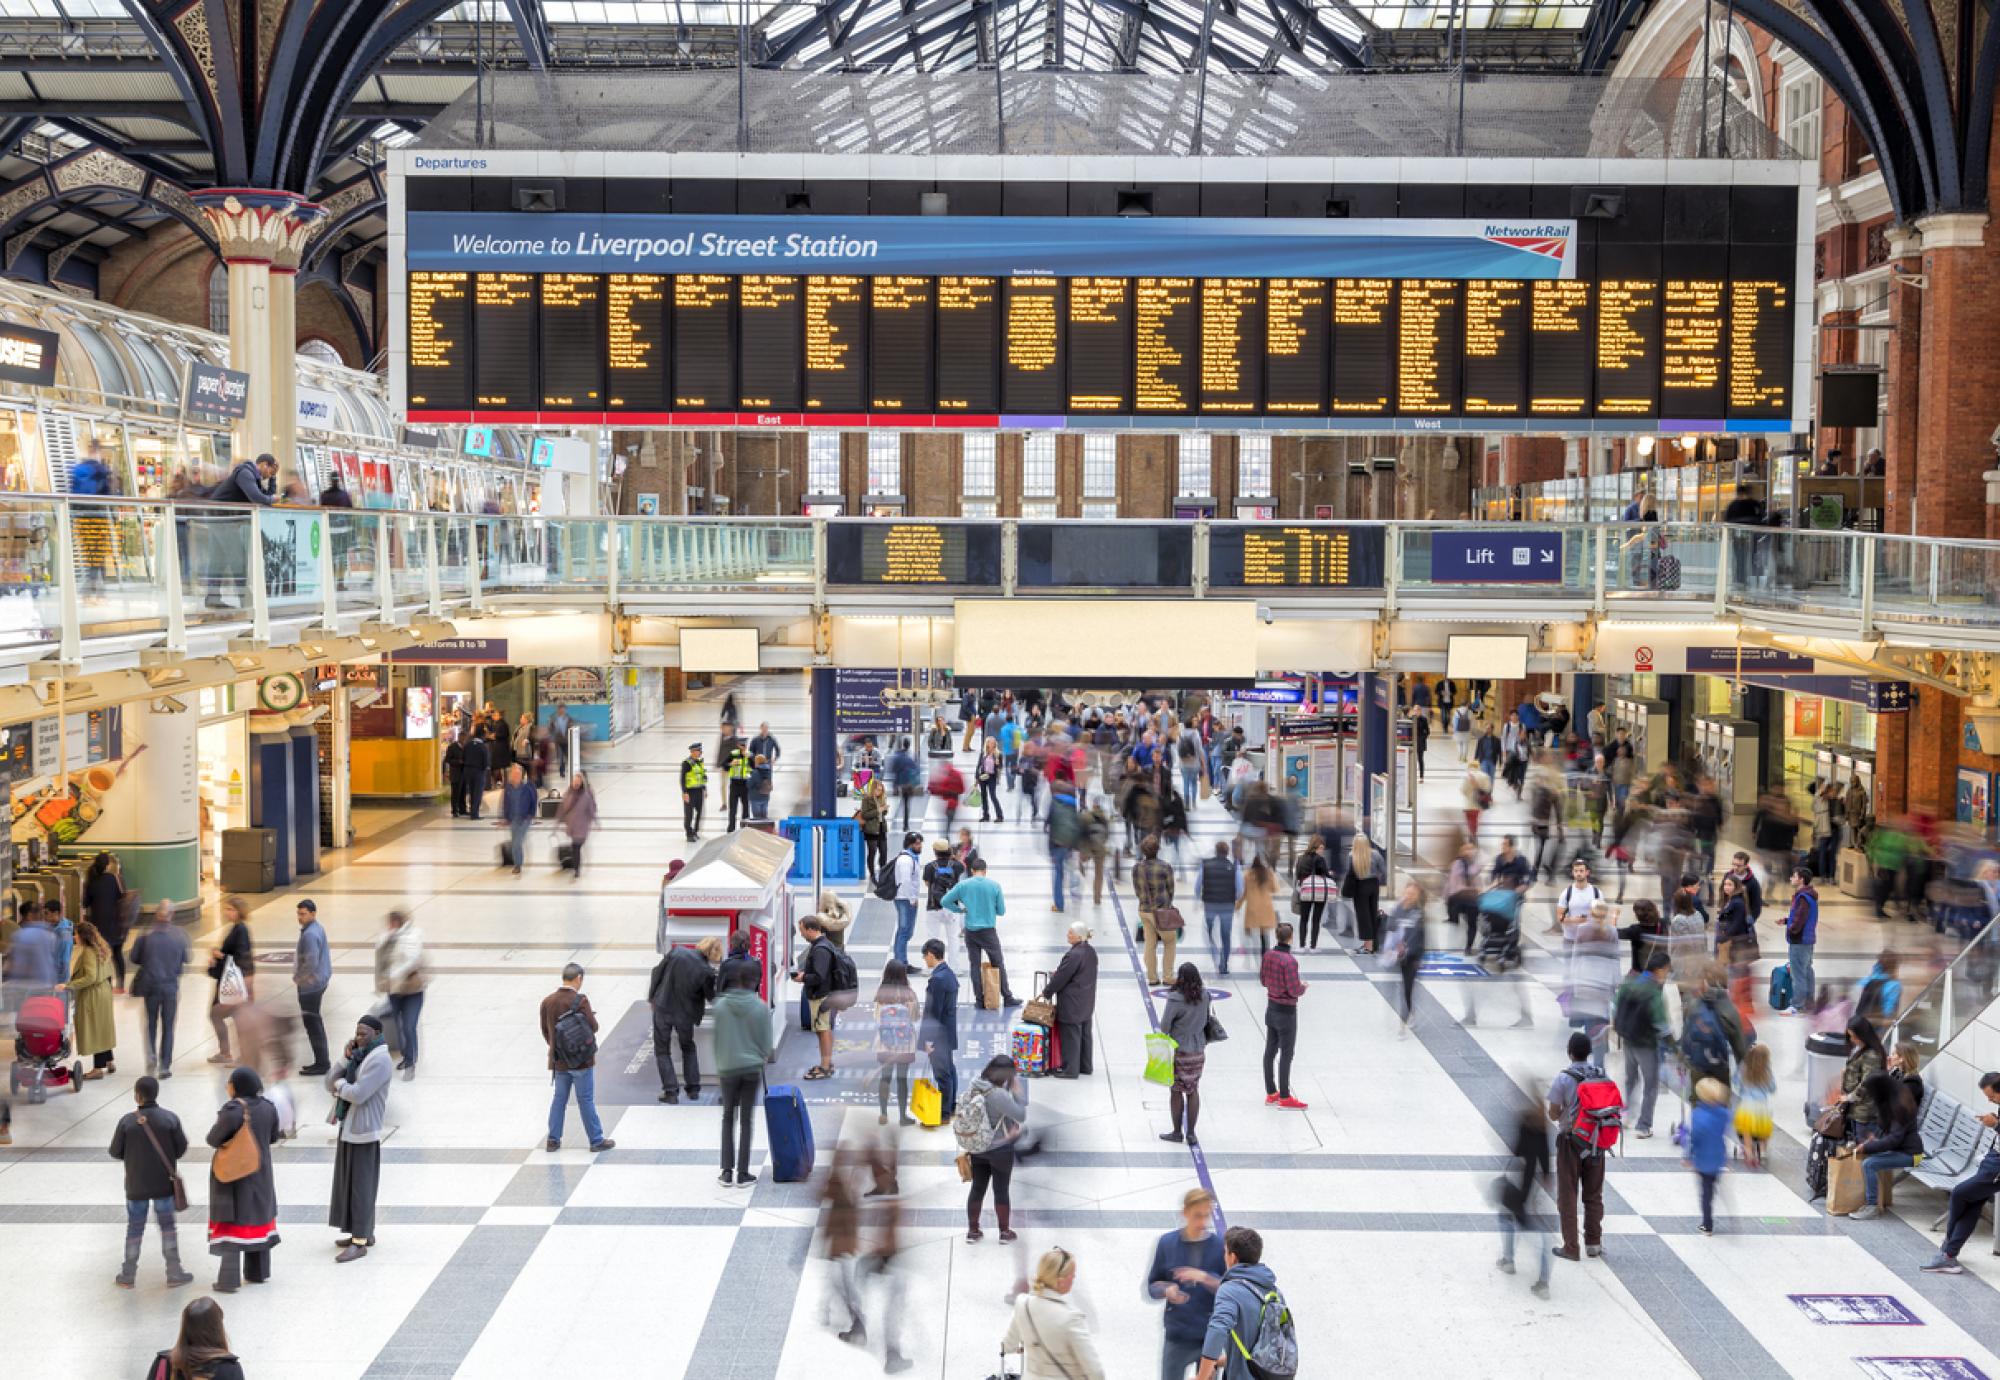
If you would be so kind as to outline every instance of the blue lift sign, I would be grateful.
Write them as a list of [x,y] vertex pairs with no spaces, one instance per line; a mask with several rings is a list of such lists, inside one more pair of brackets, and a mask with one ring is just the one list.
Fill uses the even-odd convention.
[[1560,584],[1563,579],[1562,534],[1554,532],[1486,532],[1460,533],[1438,531],[1431,536],[1431,578],[1434,583]]

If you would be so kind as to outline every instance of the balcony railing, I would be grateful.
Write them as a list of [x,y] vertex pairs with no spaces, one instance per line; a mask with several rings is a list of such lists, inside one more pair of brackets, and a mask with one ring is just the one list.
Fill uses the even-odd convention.
[[[251,636],[267,636],[273,620],[324,624],[485,607],[495,600],[620,607],[717,595],[716,611],[755,593],[809,605],[886,596],[913,610],[964,593],[1044,597],[1108,592],[1081,586],[1032,588],[1020,579],[1023,531],[1039,524],[1009,520],[497,516],[27,495],[0,496],[0,654],[79,656],[83,640],[125,637],[181,649],[191,628],[249,623]],[[1116,523],[1112,528],[1161,529],[1160,540],[1194,548],[1185,575],[1129,593],[1351,604],[1358,609],[1451,611],[1542,606],[1551,617],[1652,612],[1684,617],[1742,616],[1754,623],[1857,639],[1908,625],[1932,626],[1943,645],[2000,646],[2000,543],[1696,524],[1302,523]],[[828,529],[903,524],[963,529],[969,547],[999,552],[996,581],[888,580],[864,569],[865,585],[829,585]],[[1211,584],[1210,550],[1233,528],[1262,535],[1345,531],[1353,550],[1381,554],[1353,561],[1337,584]],[[1539,533],[1554,559],[1518,583],[1498,574],[1474,583],[1438,566],[1441,535]]]

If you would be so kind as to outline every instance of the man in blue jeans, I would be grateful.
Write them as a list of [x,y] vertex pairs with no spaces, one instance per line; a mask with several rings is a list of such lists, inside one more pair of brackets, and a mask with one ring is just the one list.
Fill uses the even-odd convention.
[[153,1076],[140,1076],[133,1085],[137,1109],[124,1115],[114,1130],[109,1155],[123,1161],[128,1220],[122,1269],[114,1279],[117,1288],[134,1289],[145,1224],[149,1209],[159,1223],[169,1288],[190,1284],[194,1276],[183,1269],[178,1252],[173,1179],[176,1166],[189,1147],[182,1127],[174,1113],[155,1105],[159,1085]]
[[[1979,1223],[1985,1204],[2000,1193],[2000,1146],[1988,1150],[1973,1175],[1955,1186],[1950,1195],[1945,1236],[1940,1252],[1920,1268],[1928,1273],[1951,1274],[1966,1273],[1956,1258]],[[1979,1088],[1989,1103],[2000,1106],[2000,1070],[1981,1076]],[[1990,1112],[1976,1119],[1989,1128],[2000,1126],[2000,1114]]]
[[893,875],[896,885],[895,906],[898,920],[891,955],[898,964],[908,965],[908,946],[914,934],[918,901],[923,892],[921,853],[923,838],[919,832],[907,832],[903,839],[902,850],[893,861]]
[[545,1149],[552,1152],[559,1150],[570,1093],[574,1090],[581,1119],[593,1153],[614,1149],[615,1142],[604,1137],[594,1100],[594,1069],[596,1045],[594,1037],[585,1051],[575,1052],[567,1059],[557,1053],[556,1024],[573,1009],[580,1012],[594,1035],[600,1026],[588,1000],[580,991],[585,969],[572,962],[563,968],[561,986],[540,1003],[540,1028],[549,1050],[548,1065],[552,1073],[553,1091]]
[[1786,923],[1786,936],[1788,948],[1788,965],[1792,983],[1792,1014],[1800,1014],[1812,1009],[1814,990],[1813,951],[1816,940],[1818,899],[1810,869],[1801,866],[1794,869],[1791,875],[1793,891]]
[[1213,856],[1202,861],[1198,878],[1198,895],[1203,905],[1205,924],[1212,956],[1219,974],[1227,975],[1232,943],[1233,917],[1243,891],[1242,869],[1231,857],[1229,843],[1218,840]]
[[521,876],[528,833],[538,816],[539,802],[535,788],[527,781],[523,768],[516,764],[509,767],[502,795],[502,816],[510,835],[509,854],[513,875]]

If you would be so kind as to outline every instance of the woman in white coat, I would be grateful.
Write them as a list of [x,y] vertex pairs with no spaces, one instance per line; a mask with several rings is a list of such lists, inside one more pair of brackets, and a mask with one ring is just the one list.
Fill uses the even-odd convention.
[[1086,1318],[1067,1299],[1076,1278],[1076,1259],[1060,1248],[1048,1251],[1040,1258],[1031,1292],[1017,1297],[1014,1314],[1002,1345],[1003,1353],[1023,1355],[1022,1380],[1104,1380],[1105,1371],[1092,1342]]

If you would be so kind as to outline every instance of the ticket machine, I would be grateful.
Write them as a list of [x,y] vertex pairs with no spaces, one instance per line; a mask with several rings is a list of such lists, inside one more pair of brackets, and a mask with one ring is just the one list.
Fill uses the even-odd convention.
[[1756,809],[1759,792],[1759,766],[1761,746],[1761,727],[1751,720],[1730,719],[1718,722],[1719,743],[1713,774],[1718,794],[1726,809],[1736,813],[1752,812]]
[[1641,776],[1660,770],[1668,758],[1668,705],[1660,700],[1620,697],[1613,702],[1618,722],[1624,724],[1630,731],[1636,765]]

